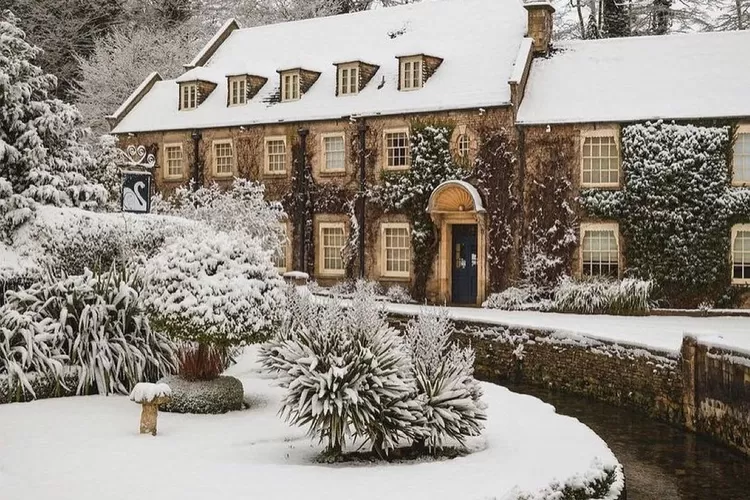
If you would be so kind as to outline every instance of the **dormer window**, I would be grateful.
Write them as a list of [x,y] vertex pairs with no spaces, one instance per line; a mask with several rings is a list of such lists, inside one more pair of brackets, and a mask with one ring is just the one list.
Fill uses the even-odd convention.
[[338,91],[339,95],[354,95],[359,93],[359,66],[356,62],[352,64],[342,65],[338,67]]
[[294,72],[282,73],[282,102],[300,100],[300,73],[296,71]]
[[245,77],[233,77],[229,79],[229,106],[245,105],[247,101],[247,81]]
[[198,103],[198,88],[197,83],[191,83],[187,84],[182,84],[181,99],[181,110],[191,110],[196,108]]
[[401,84],[400,87],[402,91],[415,90],[423,87],[423,61],[421,56],[417,56],[415,57],[401,58],[400,65]]

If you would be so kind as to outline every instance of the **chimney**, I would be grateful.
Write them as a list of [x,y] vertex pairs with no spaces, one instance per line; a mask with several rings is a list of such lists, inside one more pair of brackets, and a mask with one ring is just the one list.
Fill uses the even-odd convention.
[[541,0],[523,4],[528,12],[528,28],[527,35],[533,39],[533,51],[535,55],[547,55],[550,49],[553,26],[553,15],[556,9],[546,0]]

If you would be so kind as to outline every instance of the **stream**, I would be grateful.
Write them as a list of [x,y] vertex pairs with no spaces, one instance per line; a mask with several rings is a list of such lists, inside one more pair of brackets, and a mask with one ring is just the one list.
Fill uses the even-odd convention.
[[534,396],[556,407],[558,413],[575,417],[588,426],[607,443],[624,467],[627,487],[627,500],[750,500],[750,458],[711,440],[650,419],[637,413],[577,396],[531,386],[510,384],[506,386],[513,391]]

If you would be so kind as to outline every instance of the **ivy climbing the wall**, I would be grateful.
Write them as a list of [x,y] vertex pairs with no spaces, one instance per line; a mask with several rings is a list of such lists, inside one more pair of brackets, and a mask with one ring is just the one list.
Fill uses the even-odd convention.
[[450,149],[450,140],[453,130],[453,125],[448,123],[429,123],[416,121],[411,124],[410,138],[411,164],[409,169],[402,172],[383,172],[383,183],[370,192],[370,201],[379,205],[385,212],[404,213],[410,218],[412,225],[412,241],[414,274],[413,297],[418,300],[424,300],[426,293],[426,286],[437,252],[437,243],[435,227],[429,215],[426,211],[431,194],[442,183],[449,180],[464,180],[468,173],[453,160]]
[[512,261],[511,257],[514,245],[514,234],[517,234],[517,217],[520,206],[518,192],[519,187],[516,151],[516,145],[505,127],[494,121],[484,122],[478,131],[478,148],[474,163],[474,182],[484,201],[487,212],[487,237],[489,280],[490,293],[498,292],[508,287]]
[[656,292],[669,306],[694,307],[702,302],[721,304],[723,296],[726,300],[730,282],[730,235],[732,223],[747,219],[750,214],[750,190],[731,187],[729,163],[731,152],[731,126],[714,127],[670,124],[659,121],[628,126],[622,129],[622,165],[625,181],[622,189],[617,191],[587,190],[580,197],[583,206],[592,216],[618,220],[625,244],[625,255],[628,274],[654,280],[657,287]]

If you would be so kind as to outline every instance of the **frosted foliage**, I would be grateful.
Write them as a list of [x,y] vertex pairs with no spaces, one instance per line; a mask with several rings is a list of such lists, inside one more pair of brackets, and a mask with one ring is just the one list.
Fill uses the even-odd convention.
[[503,291],[491,295],[482,307],[512,311],[528,309],[531,305],[536,297],[532,290],[527,287],[510,287]]
[[389,302],[396,303],[409,303],[413,302],[413,300],[407,289],[400,285],[393,285],[388,288],[386,292],[386,296]]
[[103,187],[88,180],[87,175],[93,164],[93,159],[81,142],[87,132],[81,125],[81,117],[76,108],[52,97],[56,84],[55,77],[44,73],[34,62],[41,50],[28,44],[23,33],[17,26],[17,20],[10,12],[0,13],[0,37],[3,43],[2,56],[0,60],[0,94],[3,98],[0,102],[0,175],[10,183],[15,193],[24,195],[44,203],[59,205],[73,205],[91,209],[106,201],[107,194]]
[[419,394],[424,400],[425,426],[419,442],[429,450],[433,451],[444,447],[450,438],[463,445],[466,437],[479,435],[484,427],[486,405],[481,401],[482,391],[480,385],[473,377],[474,351],[471,347],[462,348],[450,341],[453,330],[452,322],[448,317],[447,309],[435,314],[422,312],[418,318],[409,322],[404,337],[414,363],[413,367]]
[[230,189],[224,190],[215,183],[195,190],[191,186],[178,188],[170,198],[166,199],[157,196],[153,202],[153,213],[178,216],[203,222],[220,231],[239,231],[253,237],[265,240],[270,248],[281,244],[281,234],[268,228],[276,228],[285,215],[280,204],[264,200],[265,188],[262,184],[239,178],[234,180]]
[[650,310],[652,299],[653,282],[631,278],[619,281],[603,279],[592,279],[580,282],[567,277],[560,282],[555,291],[552,303],[552,309],[559,312],[585,314],[646,314]]
[[0,310],[0,375],[9,376],[11,386],[33,395],[32,380],[33,376],[45,376],[64,386],[64,376],[72,371],[78,380],[77,394],[85,394],[94,390],[100,394],[127,394],[138,382],[157,379],[175,371],[175,345],[162,334],[152,331],[148,319],[144,313],[140,293],[141,284],[138,275],[113,270],[99,275],[86,270],[84,274],[37,284],[28,289],[6,294],[6,303]]
[[278,376],[280,385],[287,390],[282,402],[281,414],[291,423],[308,426],[309,435],[327,443],[328,453],[340,453],[348,441],[358,436],[370,442],[374,451],[384,457],[402,440],[415,438],[422,429],[422,406],[416,395],[410,360],[396,331],[387,325],[383,313],[375,304],[374,296],[365,284],[359,282],[350,308],[344,312],[338,300],[329,300],[321,304],[307,294],[303,295],[293,290],[289,299],[286,317],[278,337],[261,349],[261,359],[265,368]]
[[225,347],[263,339],[277,320],[284,302],[284,282],[271,261],[271,252],[263,248],[260,240],[238,233],[198,232],[173,240],[146,263],[145,304],[153,315],[155,324],[162,326],[176,337]]
[[35,202],[27,197],[20,195],[14,193],[12,185],[4,178],[0,177],[0,241],[10,241],[10,234],[17,228],[33,218],[35,207]]

